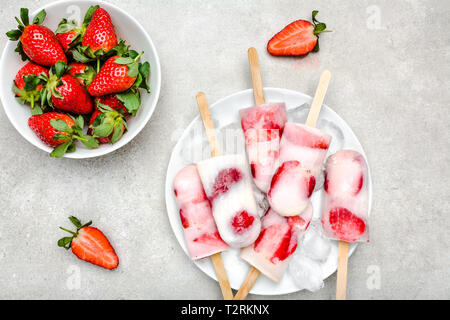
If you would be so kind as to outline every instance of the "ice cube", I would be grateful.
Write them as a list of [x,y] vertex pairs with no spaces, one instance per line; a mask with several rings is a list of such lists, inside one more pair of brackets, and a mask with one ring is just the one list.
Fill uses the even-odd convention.
[[302,254],[310,258],[319,262],[325,262],[328,258],[331,248],[331,241],[323,237],[319,231],[318,226],[319,221],[314,221],[308,230],[304,235],[299,245],[301,253]]
[[312,292],[316,292],[324,287],[323,277],[322,272],[322,268],[321,264],[314,260],[302,254],[297,252],[293,256],[288,269],[296,285],[301,289],[305,289]]

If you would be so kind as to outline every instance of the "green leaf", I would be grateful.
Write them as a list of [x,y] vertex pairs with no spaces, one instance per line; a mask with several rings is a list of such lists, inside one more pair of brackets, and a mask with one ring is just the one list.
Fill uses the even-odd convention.
[[[97,116],[92,124],[92,128],[93,127],[99,126],[102,123],[105,116],[105,115],[106,114],[102,113]],[[99,111],[101,111],[100,109]]]
[[133,77],[136,78],[138,76],[139,72],[139,67],[137,63],[133,63],[129,65],[128,66],[129,70],[128,70],[127,74],[129,77]]
[[67,142],[65,143],[64,143],[55,148],[50,154],[51,157],[57,158],[61,158],[66,152],[69,147],[72,143],[73,142]]
[[129,57],[133,59],[133,60],[140,55],[139,54],[138,52],[134,50],[130,50],[128,53]]
[[140,101],[139,92],[125,91],[127,92],[115,94],[117,95],[116,96],[124,105],[128,112],[134,116],[140,107]]
[[23,78],[25,84],[24,89],[26,91],[31,91],[35,90],[37,85],[39,84],[41,80],[36,75],[32,74],[28,75],[24,75]]
[[132,58],[128,57],[120,57],[115,59],[115,63],[123,65],[125,65],[131,64],[135,61]]
[[74,119],[75,124],[78,128],[82,129],[84,126],[84,119],[80,114],[78,117]]
[[95,59],[88,57],[85,54],[81,53],[77,50],[72,50],[69,52],[71,52],[74,59],[75,60],[78,62],[84,63],[88,63],[94,61]]
[[34,108],[31,108],[31,114],[34,115],[38,115],[43,114],[43,112],[40,106],[39,105],[35,105]]
[[123,135],[124,130],[124,126],[121,122],[119,125],[115,127],[113,134],[110,141],[112,145],[113,144],[116,143]]
[[85,134],[82,138],[84,139],[80,141],[88,148],[91,149],[97,148],[99,145],[98,140],[92,136],[86,135]]
[[20,37],[22,33],[20,30],[14,29],[16,30],[11,30],[6,33],[7,37],[12,41],[16,41],[19,40]]
[[59,131],[66,132],[70,132],[71,130],[67,123],[64,121],[60,119],[51,119],[50,122],[53,128]]
[[70,137],[68,135],[64,134],[63,134],[58,133],[54,135],[53,140],[57,141],[60,140],[66,140],[66,141],[70,139]]
[[77,218],[73,216],[70,216],[69,219],[72,223],[73,224],[78,228],[76,229],[80,229],[82,226],[81,221]]
[[104,122],[99,125],[92,128],[94,129],[92,131],[94,136],[99,137],[108,137],[112,133],[114,128],[113,124],[109,121],[102,121]]
[[20,17],[24,26],[28,26],[29,24],[29,12],[27,8],[21,8],[20,11]]
[[325,30],[326,28],[326,24],[324,23],[320,23],[316,25],[315,30],[316,34],[318,32],[321,32]]
[[139,65],[139,72],[142,77],[142,80],[137,86],[144,89],[148,92],[150,92],[150,86],[148,83],[148,78],[150,74],[150,64],[147,62],[144,63]]
[[42,10],[35,16],[33,20],[33,24],[42,24],[42,23],[44,20],[46,16],[46,12],[44,9]]
[[57,244],[58,244],[59,247],[62,247],[66,249],[69,249],[72,241],[73,237],[66,237],[59,239]]
[[67,19],[63,19],[59,24],[58,27],[55,32],[56,34],[65,33],[76,29],[77,27],[76,22],[74,21],[68,22]]
[[67,64],[65,62],[61,61],[57,61],[57,63],[55,65],[55,73],[58,78],[61,78],[63,76],[67,69]]
[[23,50],[22,43],[19,41],[16,47],[15,52],[19,53],[19,56],[20,54],[22,60],[24,61],[26,60],[30,60],[28,56],[27,56]]
[[96,6],[91,6],[87,11],[84,18],[83,24],[89,24],[95,11],[99,8],[99,5],[94,5]]

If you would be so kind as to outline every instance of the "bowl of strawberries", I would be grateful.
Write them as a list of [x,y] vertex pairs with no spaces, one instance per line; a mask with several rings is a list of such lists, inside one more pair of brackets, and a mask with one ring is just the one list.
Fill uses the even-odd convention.
[[56,158],[64,157],[81,159],[101,156],[116,150],[129,142],[142,130],[153,114],[159,97],[161,82],[161,73],[158,55],[150,37],[142,26],[131,16],[116,6],[100,1],[69,1],[52,3],[30,14],[27,8],[21,8],[16,20],[18,26],[5,34],[10,39],[4,49],[0,64],[2,70],[0,96],[6,114],[13,125],[26,140]]

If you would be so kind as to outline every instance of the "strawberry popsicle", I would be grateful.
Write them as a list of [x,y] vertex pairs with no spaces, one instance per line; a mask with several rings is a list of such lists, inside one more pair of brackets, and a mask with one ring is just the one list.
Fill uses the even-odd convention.
[[286,115],[285,103],[268,103],[270,104],[261,105],[245,109],[240,111],[241,125],[244,132],[247,154],[250,165],[252,176],[256,186],[262,191],[266,193],[268,192],[273,174],[277,167],[277,163],[279,152],[281,135],[287,120]]
[[191,259],[195,260],[211,256],[216,253],[224,251],[228,249],[228,245],[222,240],[218,232],[213,216],[210,203],[204,191],[197,169],[195,165],[191,165],[180,170],[176,176],[174,182],[174,191],[184,232],[187,248]]
[[261,222],[257,212],[257,207],[251,184],[250,176],[245,158],[239,155],[228,155],[213,158],[199,162],[197,168],[207,196],[212,206],[213,215],[220,234],[223,240],[230,246],[239,248],[248,246],[254,242],[259,234],[261,226]]
[[280,153],[279,160],[280,166],[274,174],[268,194],[268,199],[272,209],[282,216],[295,216],[300,214],[307,206],[321,172],[323,163],[331,141],[331,137],[317,129],[300,124],[290,123],[286,123],[280,145]]
[[242,249],[240,256],[246,261],[274,282],[279,282],[283,276],[291,258],[297,247],[298,232],[305,232],[309,225],[313,215],[313,208],[310,202],[308,206],[300,216],[288,217],[284,217],[277,214],[274,210],[270,209],[268,211],[262,219],[262,229],[260,235],[253,245]]
[[344,150],[337,153],[329,157],[326,164],[325,181],[324,187],[325,193],[322,215],[322,224],[325,237],[346,242],[369,242],[368,205],[368,169],[364,157],[356,151]]

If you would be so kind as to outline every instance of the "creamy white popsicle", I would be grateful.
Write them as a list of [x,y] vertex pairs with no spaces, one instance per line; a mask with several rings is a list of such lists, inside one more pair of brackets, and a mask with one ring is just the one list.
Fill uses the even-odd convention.
[[287,121],[285,103],[268,103],[270,104],[261,105],[241,110],[240,112],[241,124],[244,133],[247,155],[249,162],[253,179],[257,187],[262,191],[267,193],[269,189],[272,176],[277,167],[277,162],[279,154],[280,142],[281,137],[285,124]]
[[313,208],[310,202],[307,207],[300,216],[290,217],[283,217],[270,208],[262,219],[262,226],[260,235],[254,244],[241,250],[240,257],[246,261],[274,282],[279,282],[282,278],[287,268],[292,255],[296,251],[299,232],[305,232],[311,221],[313,214]]
[[197,166],[200,177],[207,196],[212,206],[213,215],[220,234],[223,240],[230,246],[239,248],[247,246],[253,243],[259,235],[261,224],[252,188],[250,175],[246,161],[244,157],[240,155],[227,155],[213,158],[199,162]]
[[187,248],[191,259],[195,260],[211,256],[216,253],[224,251],[228,249],[228,245],[221,239],[214,220],[210,203],[204,191],[196,166],[191,165],[179,171],[174,180],[174,191],[184,232]]
[[280,145],[280,151],[279,160],[280,166],[274,174],[268,194],[269,205],[279,214],[283,216],[295,216],[300,214],[307,206],[321,172],[324,159],[328,150],[332,138],[318,129],[309,127],[305,125],[292,123],[286,123]]
[[337,153],[329,157],[326,163],[325,180],[324,186],[325,194],[322,213],[322,224],[325,237],[346,242],[369,242],[368,201],[368,169],[364,157],[356,151],[346,150],[337,152]]

